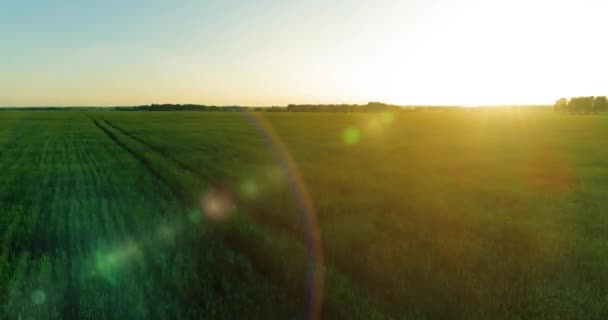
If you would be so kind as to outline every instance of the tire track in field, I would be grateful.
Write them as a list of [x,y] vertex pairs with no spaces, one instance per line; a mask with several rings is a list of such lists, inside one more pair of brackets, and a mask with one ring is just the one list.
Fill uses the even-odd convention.
[[[222,235],[218,234],[220,241],[226,241],[231,249],[241,254],[253,264],[256,273],[277,287],[281,287],[281,291],[295,297],[299,296],[300,288],[290,288],[288,282],[292,279],[289,277],[278,279],[273,279],[269,274],[277,270],[274,268],[265,268],[264,265],[267,257],[273,254],[269,251],[264,249],[256,250],[257,253],[247,252],[247,249],[252,249],[244,242],[252,239],[252,234],[240,234],[242,231],[237,231],[238,235],[232,237],[227,234]],[[169,156],[157,148],[151,146],[123,130],[117,129],[118,127],[111,126],[104,120],[105,126],[99,121],[92,119],[95,124],[118,144],[125,147],[136,159],[145,157],[140,155],[125,143],[120,141],[120,137],[124,139],[130,139],[134,142],[133,146],[140,146],[146,150],[152,151],[161,158],[166,160],[174,167],[188,173],[200,178],[204,180],[204,176],[191,168],[182,164]],[[146,167],[154,173],[160,175],[162,174],[153,169],[155,166],[153,162],[146,161]],[[161,179],[169,188],[174,189],[170,180]],[[181,288],[175,288],[169,292],[180,292]],[[169,281],[170,287],[176,287],[173,283]],[[181,201],[186,205],[189,201]],[[110,129],[117,130],[113,133]],[[148,151],[139,151],[145,153]],[[121,133],[125,136],[120,136]]]
[[[122,215],[119,213],[132,211],[128,201],[106,201],[100,204],[102,208],[101,214],[106,221],[106,225],[111,225],[115,232],[119,232],[121,239],[117,243],[135,241],[142,244],[141,249],[148,253],[142,257],[141,263],[138,263],[138,270],[134,275],[138,278],[137,283],[146,283],[150,278],[159,281],[159,287],[163,288],[162,292],[179,292],[180,288],[175,287],[170,279],[163,275],[162,266],[155,267],[156,262],[150,259],[150,254],[158,249],[147,246],[150,230],[138,221],[143,218],[132,214]],[[115,150],[121,150],[115,147],[114,141],[109,140],[109,143],[104,143],[103,147],[100,151],[106,152],[102,155],[107,156],[106,162],[115,161],[122,161],[116,154]],[[158,315],[162,308],[151,300],[146,302],[146,309],[150,310],[152,315],[149,319],[158,319]],[[114,179],[114,175],[104,175],[107,185],[115,187],[124,183]],[[154,295],[148,286],[143,286],[139,292],[146,296],[151,297]],[[156,183],[154,176],[149,176],[145,169],[142,172],[150,182]],[[114,188],[110,194],[112,196],[121,196],[120,192]],[[166,194],[163,184],[155,187],[161,187]],[[175,197],[171,197],[171,201],[176,201]],[[139,164],[136,158],[135,164]]]
[[[137,218],[132,215],[119,215],[118,212],[130,210],[125,206],[123,202],[114,203],[110,202],[106,202],[105,204],[101,204],[105,211],[112,213],[108,218],[110,219],[112,224],[118,228],[124,240],[134,237],[142,237],[146,232],[146,230],[142,230],[138,223]],[[160,179],[161,187],[168,188],[171,192],[170,184],[155,174],[156,172],[148,169],[144,162],[144,167],[151,173],[153,179]],[[118,183],[112,180],[110,175],[106,180],[109,185],[115,185]],[[113,138],[109,140],[128,151],[132,149],[125,149],[121,143],[117,143]],[[129,152],[140,165],[142,162],[140,158],[135,156],[130,152]],[[95,123],[95,119],[89,117],[99,128],[99,123]],[[146,262],[143,267],[147,267],[151,262]],[[119,157],[113,157],[116,161],[120,161]],[[178,203],[181,204],[181,200],[177,197]],[[101,131],[107,134],[103,127]],[[176,199],[175,194],[173,194],[173,199]],[[111,151],[109,149],[105,148],[107,151]]]
[[[273,268],[264,267],[264,258],[261,258],[255,254],[247,253],[247,249],[250,249],[241,235],[222,234],[220,239],[229,242],[231,248],[243,254],[249,259],[250,259],[259,273],[269,281],[273,282],[276,285],[289,285],[280,280],[271,280],[269,274],[277,270]],[[129,132],[111,124],[103,118],[102,120],[107,126],[112,128],[142,145],[148,149],[153,151],[164,159],[166,159],[176,167],[185,171],[205,181],[205,177],[191,167],[173,158],[160,149],[150,145]],[[107,133],[108,133],[117,140],[120,139],[101,124],[94,119],[95,124]],[[300,289],[286,289],[291,294],[298,295]],[[166,180],[163,181],[170,187],[172,187],[171,183]],[[149,167],[153,168],[155,166],[151,163],[148,163]],[[266,254],[271,254],[267,250],[262,256]],[[154,169],[150,169],[155,173],[157,172]],[[247,235],[245,238],[251,240]],[[130,150],[128,146],[126,148]],[[188,203],[188,201],[183,203]]]
[[[180,192],[156,170],[151,162],[130,148],[125,143],[121,142],[119,138],[93,118],[87,115],[99,129],[103,132],[115,143],[131,155],[135,159],[143,165],[149,173],[166,187],[181,204],[186,204],[188,201],[184,194]],[[156,279],[158,282],[162,292],[179,292],[180,288],[175,287],[171,280],[163,276],[162,267],[148,254],[144,254],[143,256],[145,269],[149,270],[152,275],[151,279]],[[136,227],[135,217],[129,216],[128,215],[126,223],[130,233],[135,236],[141,237],[142,230]],[[143,246],[143,250],[152,253],[155,249],[148,246]],[[157,306],[150,306],[150,308],[154,310]]]
[[[302,289],[298,288],[289,288],[291,279],[287,277],[284,279],[272,279],[271,274],[276,272],[276,268],[269,267],[265,266],[266,258],[273,254],[264,249],[256,250],[256,253],[250,253],[251,247],[245,242],[252,240],[251,235],[240,234],[241,231],[237,231],[237,234],[219,233],[217,235],[221,241],[226,241],[231,249],[242,254],[245,257],[250,260],[257,272],[268,281],[285,289],[288,294],[297,297]],[[122,129],[117,126],[112,126],[108,121],[103,120],[108,126],[121,133],[158,154],[163,158],[167,160],[176,167],[194,175],[204,181],[205,177],[188,166],[174,159],[161,150],[146,143],[142,140]],[[177,288],[178,292],[181,288]],[[97,123],[98,126],[102,125]]]
[[[85,253],[86,260],[81,260],[80,271],[88,273],[91,266],[91,261],[98,259],[92,252],[93,246],[100,248],[101,252],[138,238],[144,232],[135,228],[137,226],[135,218],[131,215],[120,215],[119,212],[128,212],[128,201],[115,201],[118,203],[124,205],[121,209],[113,208],[114,201],[107,199],[121,199],[122,193],[115,187],[122,184],[114,179],[115,176],[102,165],[118,159],[112,156],[116,154],[117,148],[112,140],[102,140],[93,145],[88,138],[78,139],[77,149],[78,153],[78,163],[82,164],[81,170],[83,174],[84,186],[89,190],[85,193],[90,197],[82,204],[86,207],[93,205],[97,208],[94,214],[87,216],[87,234],[95,236],[88,240],[88,247]],[[130,274],[138,285],[148,280],[141,275],[153,274],[145,271],[148,263],[144,258],[143,263],[138,263],[140,269]],[[81,294],[91,299],[95,287],[103,292],[96,284],[89,288],[83,281],[92,281],[89,279],[85,280],[81,278],[79,284],[81,288]],[[107,310],[113,309],[113,302],[102,299],[99,303]],[[104,139],[104,133],[88,123],[98,139]],[[136,294],[141,297],[152,295],[149,291],[137,290]],[[147,303],[145,309],[154,310],[154,305]],[[102,195],[100,200],[96,195]],[[138,288],[136,285],[128,288]],[[109,150],[108,146],[115,147]]]
[[[113,128],[143,145],[154,151],[177,166],[179,168],[184,170],[193,175],[202,181],[212,181],[212,177],[204,175],[204,174],[196,170],[191,166],[173,157],[161,148],[155,146],[147,142],[136,135],[105,119],[101,119],[104,123]],[[285,229],[291,232],[299,232],[299,228],[292,223],[292,222],[280,220],[279,221],[275,221],[269,226],[273,228],[278,231]]]
[[150,161],[133,150],[125,144],[114,134],[102,125],[95,119],[91,118],[96,126],[101,130],[115,143],[130,154],[133,157],[141,163],[152,175],[166,186],[176,198],[186,204],[190,202],[190,201],[183,192],[180,191],[174,186],[161,174],[155,169],[153,165]]
[[[111,201],[102,200],[99,204],[101,211],[99,215],[102,215],[98,219],[100,226],[103,230],[105,237],[104,241],[109,245],[126,241],[131,241],[134,239],[145,239],[145,234],[150,231],[144,228],[139,225],[136,217],[132,215],[121,215],[118,213],[131,210],[124,202],[119,201],[115,203]],[[101,174],[102,170],[100,165],[101,161],[94,161],[91,155],[95,153],[91,150],[90,152],[85,152],[87,158],[92,160],[86,160],[91,167],[95,167],[96,174],[102,177],[99,181],[97,187],[102,187],[104,183],[108,186],[115,186],[120,185],[120,182],[114,181],[111,174]],[[143,283],[147,280],[141,276],[159,271],[153,271],[154,266],[151,266],[152,262],[146,256],[143,263],[139,266],[141,269],[137,276],[139,283]],[[112,189],[107,196],[120,196],[116,189]],[[109,144],[104,144],[103,151],[111,151],[106,146],[113,146],[114,140]],[[84,148],[90,150],[92,145],[83,141]],[[163,279],[163,285],[166,289],[169,282],[167,279]],[[156,306],[148,304],[147,308],[151,310],[155,310]],[[117,237],[110,237],[111,234],[119,236],[119,241],[114,241]],[[143,248],[148,251],[153,251],[153,248]],[[112,157],[115,161],[120,161],[120,158]],[[116,154],[109,152],[105,155]],[[154,278],[159,280],[159,277]]]
[[[101,186],[105,185],[112,186],[113,184],[110,178],[112,176],[107,174],[102,174],[104,171],[104,166],[102,166],[103,161],[93,156],[96,154],[94,145],[98,145],[95,143],[91,143],[91,138],[84,134],[80,140],[80,145],[83,151],[80,155],[84,162],[90,170],[85,169],[86,173],[90,176],[93,182],[93,190],[89,190],[87,199],[95,197],[99,205],[102,205],[99,201],[99,194],[102,193],[102,199],[105,197],[109,197],[111,192],[106,190]],[[83,116],[90,117],[83,112]]]
[[[154,169],[149,168],[155,168],[154,163],[146,159],[145,156],[139,154],[138,151],[145,153],[149,150],[154,152],[163,161],[168,162],[167,165],[179,169],[183,169],[182,173],[195,174],[195,177],[201,175],[190,170],[186,169],[181,166],[177,165],[175,161],[168,157],[166,155],[135,139],[131,140],[135,142],[133,146],[142,146],[140,147],[146,150],[139,150],[137,151],[128,146],[125,142],[120,141],[121,138],[126,139],[130,139],[129,135],[120,136],[121,131],[107,125],[107,128],[99,121],[92,119],[94,123],[114,140],[118,144],[125,147],[138,160],[144,158],[144,163],[149,170],[153,173],[153,176],[160,175],[163,175]],[[171,275],[163,272],[163,266],[160,261],[153,259],[146,259],[145,264],[154,276],[153,278],[161,281],[160,286],[166,288],[165,292],[182,292],[183,288],[177,286],[177,284],[173,282]],[[167,187],[173,190],[174,185],[179,187],[179,183],[175,184],[169,180],[161,179]],[[187,207],[191,203],[191,199],[184,199],[178,196],[179,197],[174,197]],[[145,248],[149,251],[154,251],[156,248]],[[180,295],[180,299],[186,299],[188,298]],[[115,133],[110,130],[111,128],[117,131]],[[219,292],[216,294],[220,295],[223,293]],[[147,258],[147,255],[143,257]]]
[[191,166],[171,156],[165,151],[147,142],[130,132],[124,129],[119,126],[114,124],[107,120],[102,119],[107,125],[115,129],[125,135],[135,140],[161,155],[165,158],[172,162],[181,169],[185,170],[199,178],[199,179],[206,180],[210,179],[211,177],[205,175],[201,172],[195,169]]
[[[134,140],[146,148],[153,151],[165,160],[171,163],[176,167],[193,175],[201,181],[208,181],[211,178],[198,171],[191,166],[174,158],[167,154],[167,152],[153,145],[146,142],[135,135],[112,123],[104,119],[99,119],[108,126],[126,136]],[[131,151],[132,154],[138,154],[134,157],[138,160],[143,157],[120,141],[120,139],[114,134],[106,128],[99,122],[88,114],[85,114],[100,128],[111,137],[114,142],[119,141],[119,145]],[[146,160],[150,168],[149,170],[153,171],[153,175],[158,176],[162,176],[158,171],[154,169],[154,165],[149,161]],[[184,201],[185,194],[184,196],[182,192],[176,191],[180,194],[177,198],[185,204],[190,204],[189,201]],[[172,189],[174,189],[171,183],[164,178],[160,180]]]

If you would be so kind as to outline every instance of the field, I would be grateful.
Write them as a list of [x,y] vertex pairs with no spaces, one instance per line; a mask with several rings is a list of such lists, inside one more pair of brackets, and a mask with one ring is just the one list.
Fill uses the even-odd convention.
[[[201,319],[298,319],[311,312],[306,293],[310,285],[310,235],[320,234],[323,259],[324,289],[307,293],[323,300],[321,315],[327,319],[604,319],[608,317],[608,147],[608,115],[566,115],[545,111],[502,109],[389,113],[297,113],[61,111],[0,111],[0,318],[15,319]],[[301,201],[315,208],[317,224],[301,216]]]

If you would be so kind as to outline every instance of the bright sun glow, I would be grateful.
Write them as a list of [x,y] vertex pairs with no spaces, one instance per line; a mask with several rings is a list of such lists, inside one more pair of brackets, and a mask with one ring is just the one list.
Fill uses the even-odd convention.
[[455,104],[472,105],[495,104],[536,104],[551,103],[557,96],[605,94],[605,76],[608,70],[602,61],[608,52],[608,48],[599,33],[603,28],[604,15],[603,2],[589,3],[545,1],[462,1],[457,4],[437,1],[435,6],[422,8],[420,13],[427,12],[433,16],[415,16],[415,23],[408,19],[383,26],[382,30],[392,30],[386,33],[373,30],[352,35],[353,42],[358,44],[358,54],[349,55],[346,50],[336,54],[337,59],[343,59],[342,63],[333,65],[334,71],[330,89],[358,101],[368,98],[402,104]]
[[[11,14],[11,9],[0,12],[0,34],[4,65],[0,78],[0,105],[126,105],[156,103],[188,103],[258,105],[283,105],[291,103],[363,103],[374,101],[401,104],[547,104],[562,96],[593,95],[605,94],[608,49],[604,40],[606,27],[606,2],[597,0],[516,0],[512,1],[468,0],[399,1],[393,0],[333,2],[291,2],[270,0],[260,3],[238,1],[232,5],[202,1],[173,6],[146,4],[145,13],[136,5],[94,7],[86,3],[63,6],[46,4],[51,10],[21,8],[21,15]],[[129,15],[142,15],[135,24]]]

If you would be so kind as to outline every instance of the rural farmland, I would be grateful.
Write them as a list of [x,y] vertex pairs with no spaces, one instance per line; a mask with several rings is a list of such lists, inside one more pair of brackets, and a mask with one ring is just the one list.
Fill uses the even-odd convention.
[[[605,319],[608,315],[607,227],[608,150],[603,143],[608,134],[608,116],[602,114],[572,115],[532,109],[501,108],[406,112],[356,113],[273,112],[131,112],[88,110],[35,111],[0,111],[0,318],[13,319],[201,319],[294,319],[307,313],[307,293],[322,301],[320,315],[328,319]],[[324,284],[310,293],[308,238],[311,232],[319,234]],[[316,213],[316,223],[309,226],[298,212],[298,202],[293,192],[292,169],[296,171]],[[288,155],[293,167],[282,165],[277,146]]]

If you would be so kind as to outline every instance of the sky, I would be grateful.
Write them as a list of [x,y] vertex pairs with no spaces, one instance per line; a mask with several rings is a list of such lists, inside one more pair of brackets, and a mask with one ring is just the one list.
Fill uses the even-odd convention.
[[193,103],[213,105],[269,106],[296,103],[365,103],[375,101],[398,104],[478,105],[497,104],[551,104],[560,96],[608,95],[608,48],[605,33],[608,28],[608,3],[604,0],[348,0],[319,1],[259,0],[178,1],[136,0],[75,1],[71,0],[1,0],[0,5],[0,106],[116,106],[158,103]]

